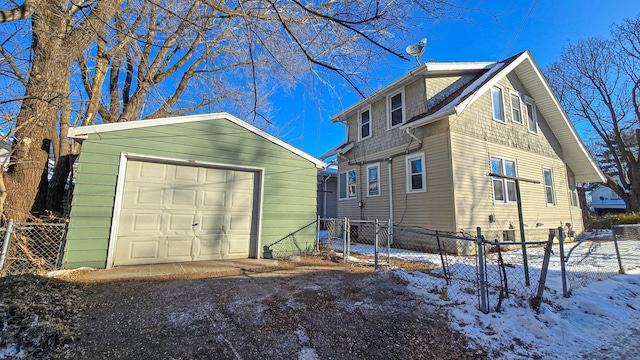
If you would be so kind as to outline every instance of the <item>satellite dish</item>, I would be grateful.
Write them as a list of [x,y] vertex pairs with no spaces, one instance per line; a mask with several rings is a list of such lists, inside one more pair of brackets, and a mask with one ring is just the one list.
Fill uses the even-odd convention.
[[427,41],[427,39],[423,37],[418,44],[414,44],[407,46],[405,50],[408,55],[415,57],[419,65],[420,63],[419,58],[423,53],[425,49]]

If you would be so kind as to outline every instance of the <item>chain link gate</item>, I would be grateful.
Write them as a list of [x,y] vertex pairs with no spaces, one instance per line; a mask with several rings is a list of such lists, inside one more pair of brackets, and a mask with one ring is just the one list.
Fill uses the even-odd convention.
[[42,273],[55,270],[59,268],[61,262],[64,243],[64,239],[66,232],[66,223],[40,223],[14,224],[11,220],[4,230],[3,235],[4,240],[2,253],[0,259],[0,275],[12,275],[26,273]]

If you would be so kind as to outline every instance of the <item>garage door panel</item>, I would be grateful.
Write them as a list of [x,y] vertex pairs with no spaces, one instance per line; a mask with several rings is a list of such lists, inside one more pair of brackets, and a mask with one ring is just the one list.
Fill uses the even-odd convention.
[[193,224],[195,223],[195,219],[194,215],[167,214],[168,222],[168,226],[167,228],[168,234],[178,233],[181,234],[185,232],[193,232]]
[[198,176],[200,168],[196,167],[180,166],[174,166],[174,180],[180,180],[176,182],[182,183],[189,182],[198,183]]
[[253,202],[253,193],[243,193],[239,191],[235,191],[231,193],[231,203],[230,205],[232,208],[251,209]]
[[165,190],[163,187],[153,186],[141,186],[133,186],[129,191],[125,191],[124,196],[124,200],[134,206],[139,205],[143,207],[152,206],[162,206]]
[[122,204],[119,230],[115,250],[114,265],[141,264],[234,258],[245,258],[249,256],[252,240],[255,236],[253,229],[258,210],[254,208],[256,176],[254,172],[167,164],[156,164],[130,160],[127,167]]
[[199,223],[199,230],[207,233],[215,231],[222,231],[224,228],[224,221],[225,217],[224,215],[210,214],[203,214]]
[[224,190],[212,191],[206,191],[206,189],[203,193],[204,200],[203,201],[203,206],[207,208],[215,207],[224,208],[226,199],[226,193]]
[[222,170],[218,169],[207,168],[202,170],[205,172],[205,184],[208,186],[224,186],[227,181],[227,171]]
[[230,230],[234,230],[238,231],[239,230],[241,234],[246,234],[251,231],[251,224],[252,220],[250,215],[229,215],[229,226]]
[[127,211],[121,214],[121,220],[119,225],[122,230],[126,230],[128,233],[133,235],[138,234],[153,234],[157,237],[163,233],[162,229],[163,223],[161,214],[155,213],[149,213],[139,212],[139,213]]
[[178,261],[188,261],[192,259],[193,236],[178,236],[176,237],[167,237],[165,244],[165,252],[164,257],[170,260],[174,259]]
[[170,207],[184,205],[192,207],[192,208],[198,205],[197,201],[198,197],[198,189],[194,188],[192,189],[175,189],[170,192],[169,202],[168,206]]

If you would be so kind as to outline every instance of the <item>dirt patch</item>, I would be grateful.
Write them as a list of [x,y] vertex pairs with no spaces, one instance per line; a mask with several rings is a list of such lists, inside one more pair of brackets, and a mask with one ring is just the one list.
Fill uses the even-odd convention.
[[350,359],[373,358],[408,359],[433,359],[484,358],[484,352],[469,347],[465,337],[448,329],[447,318],[434,307],[406,289],[390,272],[372,272],[370,267],[325,265],[329,262],[314,261],[310,262],[293,262],[268,272],[248,272],[232,276],[190,279],[186,278],[87,284],[68,283],[47,279],[43,281],[61,284],[60,288],[49,287],[50,291],[75,304],[52,318],[74,319],[72,324],[65,320],[60,322],[61,340],[37,353],[31,352],[37,359],[48,350],[47,358],[118,359],[160,358],[173,359],[246,359],[263,358],[286,359]]
[[74,337],[74,329],[83,310],[83,286],[62,281],[33,275],[23,275],[13,276],[0,277],[0,314],[1,324],[0,337],[0,357],[12,357],[23,356],[31,358],[41,358],[54,349],[62,347],[72,342]]

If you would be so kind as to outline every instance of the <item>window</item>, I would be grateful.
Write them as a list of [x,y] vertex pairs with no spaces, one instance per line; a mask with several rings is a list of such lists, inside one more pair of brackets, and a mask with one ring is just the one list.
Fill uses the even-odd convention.
[[339,175],[339,199],[349,199],[356,198],[356,182],[357,184],[356,170],[349,170],[351,171],[344,172]]
[[568,174],[568,186],[569,196],[570,206],[577,207],[579,207],[579,204],[577,190],[575,180],[575,176],[571,174]]
[[371,132],[370,115],[371,114],[370,109],[369,109],[362,111],[360,114],[360,125],[359,140],[362,140],[367,138],[371,136]]
[[528,98],[525,105],[526,109],[526,113],[528,126],[528,130],[532,133],[536,134],[538,133],[538,129],[536,113],[536,109],[535,104],[530,100]]
[[396,94],[388,97],[389,120],[388,127],[392,128],[401,124],[404,123],[404,106],[403,91]]
[[498,87],[492,87],[491,93],[492,97],[492,103],[493,115],[493,119],[501,122],[505,122],[504,118],[503,103],[502,88]]
[[511,91],[510,95],[511,107],[512,117],[512,121],[517,123],[519,124],[523,124],[523,121],[521,105],[521,100],[519,95]]
[[367,166],[368,182],[368,189],[367,196],[376,196],[380,195],[380,191],[379,164],[376,164]]
[[424,153],[410,156],[406,157],[407,182],[407,193],[416,192],[422,192],[426,191],[426,173],[424,167]]
[[[515,180],[499,177],[492,177],[494,203],[514,203],[517,199]],[[508,176],[513,178],[517,177],[516,166],[516,161],[497,157],[491,157],[491,173],[497,175]]]
[[555,206],[556,204],[555,191],[553,177],[552,169],[550,168],[543,167],[543,172],[544,184],[545,190],[546,202],[548,206]]

